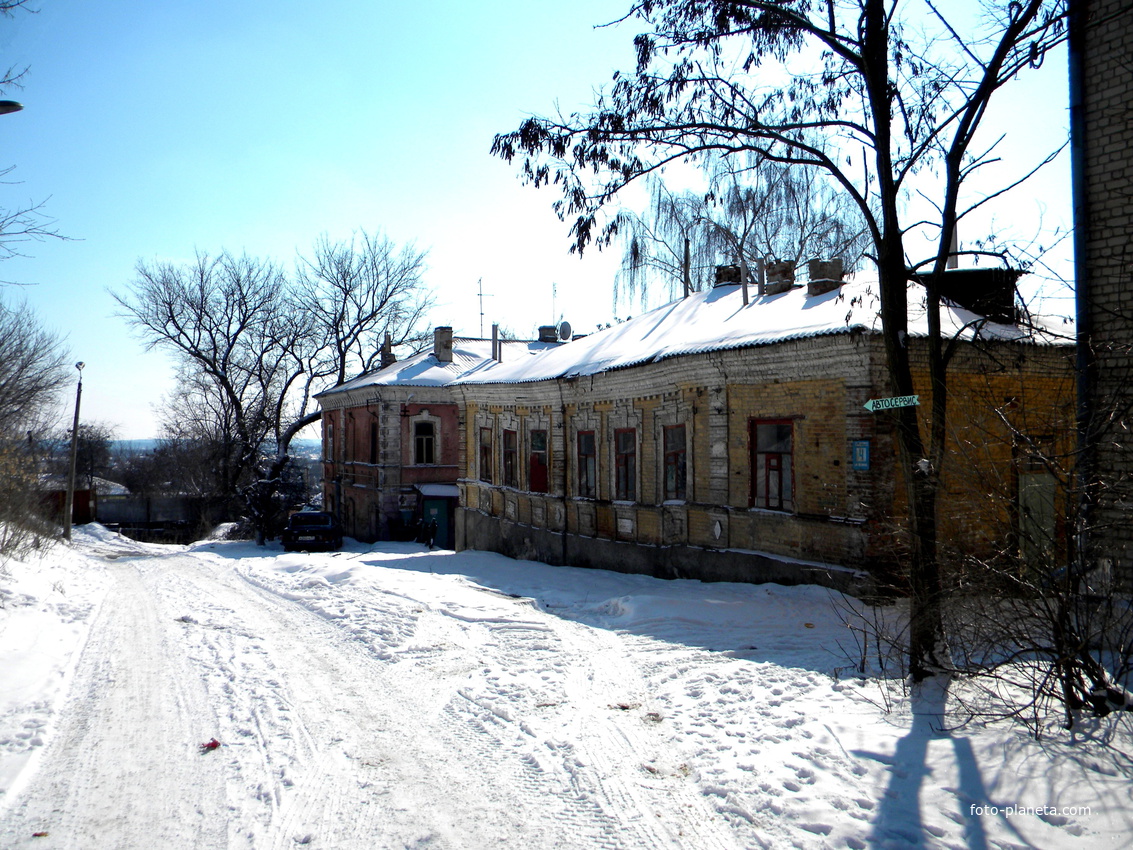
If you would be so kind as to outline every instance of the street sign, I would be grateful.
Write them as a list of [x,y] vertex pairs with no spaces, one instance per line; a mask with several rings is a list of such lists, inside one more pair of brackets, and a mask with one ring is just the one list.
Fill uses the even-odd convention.
[[870,440],[856,440],[851,442],[852,452],[852,468],[856,471],[870,471]]
[[863,406],[871,412],[876,412],[880,410],[886,410],[905,407],[916,406],[920,404],[918,395],[896,397],[871,399]]

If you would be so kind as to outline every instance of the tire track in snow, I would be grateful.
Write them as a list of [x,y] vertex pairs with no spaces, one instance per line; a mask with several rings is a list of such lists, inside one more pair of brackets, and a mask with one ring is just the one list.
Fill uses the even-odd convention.
[[[426,576],[420,593],[364,585],[304,587],[253,570],[254,566],[200,552],[177,551],[166,556],[115,564],[115,619],[93,629],[78,702],[65,711],[76,731],[62,736],[41,798],[52,802],[23,810],[16,834],[25,835],[46,804],[55,819],[52,835],[79,837],[60,846],[286,848],[555,846],[562,848],[729,848],[743,845],[685,776],[651,774],[642,765],[666,762],[667,732],[638,710],[617,709],[619,701],[653,705],[620,636],[557,618],[522,600],[464,588],[451,599]],[[125,778],[99,763],[120,758],[100,718],[109,716],[122,728],[137,729],[162,755]],[[215,735],[225,746],[202,757],[195,747]],[[108,787],[117,798],[104,814],[94,810]],[[103,678],[120,694],[111,701],[97,689]],[[120,664],[137,675],[126,683]]]
[[[185,657],[165,639],[161,615],[135,561],[121,560],[106,567],[112,586],[93,624],[76,668],[73,686],[59,714],[58,729],[44,752],[39,768],[0,824],[0,843],[5,847],[149,847],[224,846],[226,828],[210,814],[224,810],[223,779],[215,765],[198,758],[195,742],[207,727],[204,695],[191,674]],[[48,832],[46,839],[32,838],[35,832]]]
[[[240,612],[250,623],[261,618],[249,609],[261,606],[284,627],[275,637],[271,651],[288,676],[296,708],[317,745],[317,768],[308,763],[293,789],[285,791],[263,846],[284,847],[296,841],[338,847],[398,847],[430,842],[438,846],[477,847],[521,842],[537,846],[636,846],[617,839],[620,824],[605,817],[602,828],[609,840],[594,842],[595,829],[578,830],[577,800],[561,804],[559,789],[546,789],[521,757],[509,756],[485,729],[470,738],[443,734],[445,713],[435,700],[446,688],[417,688],[418,675],[409,687],[399,682],[399,662],[387,659],[394,647],[376,648],[355,639],[351,622],[315,615],[262,589],[248,593]],[[209,604],[237,608],[227,598],[230,587],[219,593],[213,588]],[[387,600],[397,608],[425,613],[420,603],[399,598]],[[301,639],[302,652],[279,639],[284,634]],[[325,717],[336,709],[340,717],[331,731]],[[469,787],[469,776],[486,776],[485,784]],[[352,682],[363,682],[369,693],[362,695]],[[329,692],[339,704],[332,708],[324,700]],[[405,641],[399,650],[420,655]],[[370,600],[371,615],[382,600]],[[298,681],[314,678],[300,689]],[[367,808],[380,813],[369,818]]]
[[[401,585],[393,594],[361,583],[351,586],[347,605],[335,601],[340,591],[335,585],[315,587],[313,578],[241,569],[249,581],[316,610],[344,632],[358,637],[385,664],[390,692],[418,709],[416,716],[447,758],[460,762],[451,783],[467,782],[467,776],[485,776],[473,808],[479,821],[499,824],[495,842],[507,841],[508,830],[527,837],[531,846],[648,848],[679,847],[713,848],[741,846],[731,831],[685,776],[657,776],[645,770],[641,754],[657,736],[652,723],[643,722],[639,713],[628,718],[610,704],[626,695],[626,683],[638,679],[615,634],[567,621],[533,607],[532,602],[472,586],[476,599],[445,593],[442,585],[415,597]],[[377,616],[389,644],[366,639],[368,621]],[[413,693],[403,693],[399,669],[412,667]],[[583,753],[569,741],[589,726],[602,731],[582,735],[588,747]],[[604,671],[592,663],[592,657],[621,659],[614,669]],[[465,840],[459,846],[488,846]],[[294,593],[296,584],[312,593]]]
[[[702,795],[681,778],[670,782],[648,774],[641,759],[657,747],[655,723],[636,710],[625,713],[617,704],[640,706],[645,689],[615,634],[566,621],[532,607],[532,600],[510,600],[514,619],[488,617],[482,623],[494,639],[493,666],[476,688],[466,688],[446,707],[447,731],[468,747],[518,753],[520,768],[511,778],[512,806],[517,784],[526,798],[546,801],[557,797],[562,807],[560,816],[592,846],[724,848],[736,846],[734,838],[714,818]],[[522,685],[539,671],[547,688],[534,691]],[[570,740],[586,742],[584,752]]]
[[201,658],[202,674],[209,679],[227,725],[234,770],[232,793],[246,795],[239,804],[253,815],[247,843],[256,847],[293,847],[298,843],[312,846],[359,847],[397,846],[399,830],[388,825],[397,819],[365,776],[369,768],[353,757],[365,736],[389,732],[389,719],[372,714],[357,683],[374,681],[369,660],[324,619],[237,578],[230,572],[197,561],[184,563],[178,577],[192,592],[180,591],[182,597],[200,599],[211,620],[230,621],[234,626],[221,628],[209,621],[215,636],[201,642],[212,651]]

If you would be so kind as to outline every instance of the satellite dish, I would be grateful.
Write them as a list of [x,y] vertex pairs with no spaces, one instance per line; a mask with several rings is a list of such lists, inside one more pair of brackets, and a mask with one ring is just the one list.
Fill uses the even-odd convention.
[[563,321],[559,328],[559,338],[564,341],[569,341],[572,336],[572,329],[570,323],[567,321]]

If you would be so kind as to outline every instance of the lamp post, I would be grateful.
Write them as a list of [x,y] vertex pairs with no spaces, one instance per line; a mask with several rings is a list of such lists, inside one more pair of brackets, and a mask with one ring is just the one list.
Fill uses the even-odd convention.
[[75,485],[79,421],[82,386],[82,373],[85,363],[80,361],[74,364],[79,373],[76,395],[70,452],[68,482],[65,501],[63,523],[63,538],[69,541],[71,537],[72,516]]
[[23,109],[23,105],[19,102],[7,100],[0,100],[0,115],[8,114],[19,111]]

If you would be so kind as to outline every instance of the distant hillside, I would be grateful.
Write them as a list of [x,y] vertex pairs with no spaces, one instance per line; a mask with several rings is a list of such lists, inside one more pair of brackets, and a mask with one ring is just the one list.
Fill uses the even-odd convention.
[[[133,440],[111,440],[111,452],[128,452],[143,453],[152,452],[162,440],[156,439],[137,439]],[[309,459],[319,459],[321,452],[321,443],[319,439],[297,438],[291,442],[291,456]]]

